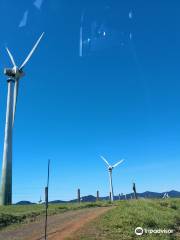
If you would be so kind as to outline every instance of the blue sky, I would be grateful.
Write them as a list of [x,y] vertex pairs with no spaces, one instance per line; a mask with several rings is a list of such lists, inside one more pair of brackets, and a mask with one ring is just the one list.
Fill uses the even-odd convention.
[[[50,194],[50,199],[70,199],[75,198],[77,188],[81,188],[82,195],[95,194],[96,190],[100,191],[101,196],[107,195],[109,191],[108,176],[104,162],[98,157],[103,154],[112,164],[124,157],[125,162],[113,171],[114,190],[115,194],[132,192],[132,181],[136,181],[138,193],[148,190],[157,191],[180,190],[179,182],[180,152],[180,81],[179,60],[180,56],[179,1],[135,1],[97,1],[63,1],[56,0],[52,1],[12,1],[8,0],[0,2],[0,26],[1,30],[0,45],[1,82],[0,87],[0,167],[2,162],[7,87],[6,78],[3,74],[3,68],[11,65],[4,48],[8,46],[12,52],[17,63],[21,64],[34,43],[41,33],[45,31],[44,38],[25,70],[26,76],[21,80],[20,85],[14,130],[13,143],[13,201],[25,200],[38,201],[41,194],[43,199],[48,157],[51,159]],[[79,35],[81,13],[84,12],[84,42],[89,38],[94,40],[90,30],[93,22],[101,25],[101,29],[106,32],[107,36],[105,40],[100,37],[99,42],[95,41],[95,51],[84,45],[85,53],[83,57],[79,57]],[[113,37],[108,40],[108,34],[113,32]],[[132,33],[132,39],[127,37]],[[132,18],[128,19],[131,11]]]

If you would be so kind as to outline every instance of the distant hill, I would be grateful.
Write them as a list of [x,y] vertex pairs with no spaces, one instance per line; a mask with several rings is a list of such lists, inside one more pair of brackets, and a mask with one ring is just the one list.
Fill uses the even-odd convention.
[[36,204],[29,201],[20,201],[15,204],[17,205],[25,205]]
[[[168,192],[169,197],[174,198],[180,198],[180,192],[175,190],[170,190],[172,191],[164,192],[160,193],[147,191],[142,193],[137,193],[137,196],[140,198],[162,198],[166,192],[167,194]],[[81,202],[94,202],[96,201],[96,197],[92,195],[87,195],[89,196],[85,196],[81,197]],[[52,204],[65,203],[73,203],[77,202],[77,199],[73,199],[74,200],[65,201],[59,200],[55,200],[48,202]],[[121,200],[134,198],[134,193],[130,193],[125,195],[124,195],[120,197]],[[24,205],[35,204],[28,201],[19,201],[21,202],[17,202],[16,205]],[[104,196],[106,197],[100,197],[99,200],[109,200],[109,196]],[[114,200],[119,200],[119,196],[114,196]]]
[[[180,197],[180,192],[173,190],[172,191],[159,193],[155,192],[146,191],[146,192],[141,193],[137,193],[138,197],[141,198],[162,198],[166,192],[167,194],[168,192],[169,197],[177,197],[175,198]],[[90,196],[85,196],[81,198],[81,201],[84,202],[92,202],[96,201],[96,197],[92,195],[88,195]],[[129,193],[129,194],[124,195],[120,197],[121,200],[134,198],[134,193]],[[98,199],[103,200],[109,200],[109,196],[104,196],[106,197],[101,197]],[[119,200],[119,194],[118,196],[114,196],[114,200]],[[71,200],[70,202],[77,202],[77,199],[73,199],[75,200]]]
[[[92,195],[87,195],[89,196],[85,196],[81,197],[81,202],[95,202],[96,201],[96,197],[95,197]],[[77,202],[77,199],[73,199],[73,200],[68,201],[72,203],[74,202]]]
[[173,190],[171,191],[169,191],[168,194],[170,197],[180,197],[180,192]]
[[[142,193],[137,193],[137,196],[140,198],[162,198],[166,192],[167,194],[168,192],[169,197],[180,197],[180,192],[173,190],[171,191],[169,191],[160,193],[147,191]],[[126,198],[129,199],[133,198],[134,197],[134,193],[130,193],[126,195]],[[119,196],[115,196],[115,200],[118,200],[119,198]],[[123,195],[121,199],[125,199],[125,196]]]
[[49,203],[54,204],[63,203],[67,203],[67,201],[57,200],[52,200],[54,201],[50,201]]

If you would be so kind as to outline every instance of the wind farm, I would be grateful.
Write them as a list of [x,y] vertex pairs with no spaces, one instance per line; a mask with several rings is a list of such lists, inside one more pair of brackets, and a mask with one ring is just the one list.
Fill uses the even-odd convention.
[[180,4],[161,1],[157,3],[140,1],[81,1],[70,2],[55,0],[51,2],[42,0],[28,1],[12,1],[8,0],[1,3],[0,25],[1,29],[0,46],[0,198],[0,240],[58,240],[62,239],[81,240],[132,240],[140,238],[147,240],[167,240],[178,239],[180,234],[180,187],[179,183],[180,131],[179,61],[180,53],[178,44],[180,40],[177,24],[180,20],[179,12]]

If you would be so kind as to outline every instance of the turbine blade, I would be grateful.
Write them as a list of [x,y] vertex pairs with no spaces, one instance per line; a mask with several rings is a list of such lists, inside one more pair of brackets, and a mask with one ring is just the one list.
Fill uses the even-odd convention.
[[14,60],[13,56],[8,48],[6,46],[6,50],[9,56],[12,63],[15,68],[16,66],[16,64]]
[[79,56],[82,57],[83,55],[83,42],[82,38],[83,30],[81,25],[80,30],[80,36],[79,49]]
[[36,49],[42,38],[44,34],[44,31],[39,38],[34,46],[25,60],[22,64],[20,68],[20,70],[26,65],[29,60]]
[[14,126],[14,122],[15,116],[16,108],[18,93],[19,83],[19,79],[17,79],[15,80],[14,91],[14,96],[13,111],[13,124]]
[[113,168],[116,167],[124,161],[124,159],[121,160],[112,166]]
[[109,168],[110,166],[110,165],[106,159],[102,156],[100,156],[103,161],[108,165]]

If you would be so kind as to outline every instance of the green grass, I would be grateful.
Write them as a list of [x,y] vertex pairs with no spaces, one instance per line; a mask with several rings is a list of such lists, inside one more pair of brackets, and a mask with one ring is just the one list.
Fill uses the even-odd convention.
[[[112,209],[105,214],[101,216],[94,221],[83,227],[81,231],[75,235],[70,239],[81,240],[132,240],[136,239],[149,240],[169,240],[180,239],[180,199],[154,200],[149,200],[139,200],[119,201],[114,204],[115,208]],[[22,223],[26,223],[32,221],[36,221],[37,219],[45,214],[45,205],[28,205],[22,206],[14,205],[10,206],[0,207],[0,230],[9,225],[13,226]],[[71,204],[55,204],[49,205],[48,211],[48,215],[59,214],[71,210],[76,210],[84,208],[107,206],[112,205],[108,202],[97,202],[93,203],[83,203],[79,204],[75,203]],[[140,227],[148,229],[173,229],[176,233],[172,235],[162,234],[146,234],[139,237],[135,235],[134,231],[136,227]]]
[[[166,200],[140,200],[120,201],[117,207],[109,211],[105,214],[98,218],[93,222],[85,226],[77,235],[70,239],[77,240],[75,239],[82,240],[100,240],[132,240],[136,239],[151,240],[167,240],[180,239],[180,199],[168,199]],[[173,235],[165,234],[145,234],[142,236],[136,236],[134,232],[136,227],[140,227],[148,229],[173,229],[175,233]]]
[[[0,206],[0,230],[10,225],[14,224],[25,223],[35,221],[41,216],[45,215],[45,206],[43,205],[12,205],[10,206]],[[85,203],[77,204],[79,203],[65,204],[50,204],[48,210],[48,215],[51,215],[60,213],[71,210],[79,210],[77,209],[96,207],[108,206],[111,204],[107,202],[95,202],[93,203]]]

